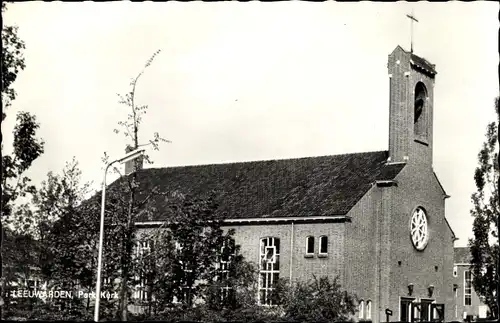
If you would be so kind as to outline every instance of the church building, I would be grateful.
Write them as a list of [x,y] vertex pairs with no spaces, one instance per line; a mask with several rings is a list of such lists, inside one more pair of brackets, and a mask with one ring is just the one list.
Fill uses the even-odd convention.
[[[385,322],[388,313],[390,321],[412,321],[450,320],[454,318],[454,304],[453,273],[455,236],[445,216],[445,202],[448,196],[433,169],[433,103],[436,72],[435,65],[416,55],[397,46],[388,57],[389,107],[389,127],[388,150],[315,157],[176,167],[139,169],[137,175],[140,183],[154,183],[163,192],[176,191],[194,196],[202,195],[212,190],[223,191],[219,211],[229,215],[224,227],[235,229],[235,240],[247,260],[256,263],[260,272],[258,298],[261,305],[270,304],[269,294],[278,278],[285,278],[292,281],[313,279],[313,275],[334,277],[339,276],[342,288],[359,296],[359,306],[356,318],[361,321]],[[156,217],[139,219],[136,225],[141,231],[160,226],[166,219],[159,205]]]

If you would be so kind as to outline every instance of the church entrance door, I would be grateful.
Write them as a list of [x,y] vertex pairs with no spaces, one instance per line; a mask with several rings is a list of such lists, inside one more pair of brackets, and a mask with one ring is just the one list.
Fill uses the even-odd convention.
[[400,301],[400,322],[414,322],[414,308],[413,303],[414,305],[415,298],[401,298]]

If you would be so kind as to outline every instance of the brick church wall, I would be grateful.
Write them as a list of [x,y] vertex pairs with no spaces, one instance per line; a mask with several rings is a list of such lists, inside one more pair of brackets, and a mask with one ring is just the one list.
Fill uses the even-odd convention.
[[[404,52],[401,48],[397,48],[389,57],[388,66],[390,88],[389,103],[391,116],[389,126],[389,148],[391,157],[393,162],[406,162],[405,156],[409,157],[408,163],[431,166],[432,162],[433,130],[434,90],[434,79],[423,73],[415,71],[410,65],[411,58],[409,53]],[[414,101],[415,87],[418,82],[424,83],[426,90],[427,98],[424,110],[424,115],[427,132],[427,137],[416,137],[425,143],[425,145],[414,141],[415,137],[414,132]]]
[[[452,272],[453,268],[453,243],[452,234],[444,217],[444,194],[431,170],[427,167],[409,164],[397,177],[398,186],[390,188],[393,192],[392,197],[391,210],[392,224],[390,230],[390,273],[389,302],[388,307],[394,311],[395,318],[399,319],[399,298],[408,296],[408,284],[413,282],[414,286],[412,297],[419,299],[435,299],[437,303],[445,303],[445,318],[452,318],[453,292]],[[427,213],[429,225],[430,239],[424,251],[417,251],[413,246],[410,239],[410,218],[413,211],[418,206],[423,207]],[[428,288],[431,284],[435,286],[432,297],[428,297]],[[401,260],[401,265],[397,264]]]
[[345,259],[343,287],[347,290],[356,294],[360,300],[368,301],[372,301],[372,318],[378,306],[376,294],[378,284],[377,251],[379,248],[377,237],[377,224],[375,214],[380,207],[381,191],[374,186],[351,210],[348,214],[351,218],[351,222],[346,224],[345,249]]
[[[235,233],[234,237],[237,244],[241,245],[241,251],[246,260],[252,262],[258,267],[260,248],[260,239],[269,236],[280,238],[280,277],[286,278],[290,278],[290,257],[292,254],[292,277],[294,281],[299,280],[306,281],[313,278],[313,275],[320,276],[328,275],[331,277],[338,275],[343,279],[344,257],[344,236],[345,224],[341,223],[320,223],[300,224],[295,223],[293,235],[293,252],[290,252],[291,248],[291,240],[292,224],[269,224],[230,226],[225,227],[225,229],[235,229]],[[305,245],[307,236],[315,236],[315,253],[313,257],[309,258],[305,257]],[[323,235],[328,236],[328,256],[323,258],[318,256],[319,248],[319,237]]]

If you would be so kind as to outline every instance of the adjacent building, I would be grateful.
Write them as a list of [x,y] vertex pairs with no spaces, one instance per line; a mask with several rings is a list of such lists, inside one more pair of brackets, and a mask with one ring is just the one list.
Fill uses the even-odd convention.
[[458,320],[478,318],[486,318],[487,316],[488,307],[483,303],[481,299],[476,293],[472,285],[472,277],[470,267],[471,264],[470,259],[471,259],[470,250],[468,247],[457,247],[454,251],[454,265],[453,269],[454,287],[454,297],[455,301],[454,308],[454,319]]

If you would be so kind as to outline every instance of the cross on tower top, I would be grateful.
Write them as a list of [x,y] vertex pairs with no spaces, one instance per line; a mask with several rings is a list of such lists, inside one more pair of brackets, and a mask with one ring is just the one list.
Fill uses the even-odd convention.
[[413,13],[405,15],[410,19],[411,25],[411,53],[413,53],[413,21],[418,22],[418,21],[414,15],[412,9],[412,12]]

